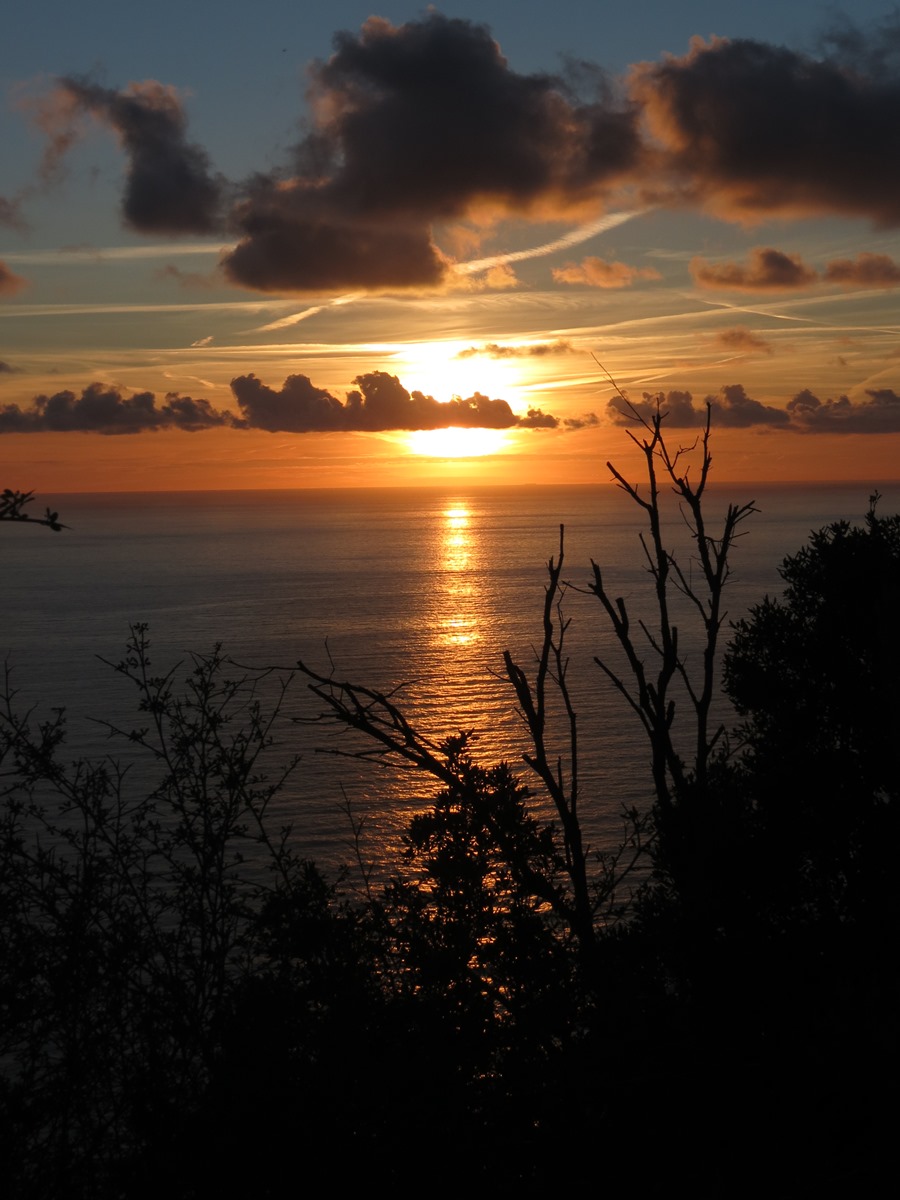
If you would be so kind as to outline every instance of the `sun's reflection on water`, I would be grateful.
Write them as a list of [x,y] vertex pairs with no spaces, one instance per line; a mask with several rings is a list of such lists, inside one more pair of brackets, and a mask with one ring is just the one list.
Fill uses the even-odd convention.
[[454,502],[443,511],[437,549],[442,581],[436,618],[437,639],[440,646],[457,648],[469,646],[480,640],[477,618],[477,611],[480,589],[477,583],[478,548],[471,522],[472,512],[466,503]]

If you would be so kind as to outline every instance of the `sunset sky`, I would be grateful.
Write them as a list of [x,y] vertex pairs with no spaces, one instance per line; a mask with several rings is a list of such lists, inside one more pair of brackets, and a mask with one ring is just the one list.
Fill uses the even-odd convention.
[[800,0],[756,3],[485,0],[430,9],[408,4],[231,3],[32,0],[1,45],[3,169],[0,188],[0,485],[51,493],[74,491],[597,481],[609,478],[605,460],[629,461],[616,383],[636,406],[663,392],[673,439],[690,442],[711,398],[719,479],[883,481],[900,477],[900,16],[894,6],[855,0],[852,19],[833,6]]

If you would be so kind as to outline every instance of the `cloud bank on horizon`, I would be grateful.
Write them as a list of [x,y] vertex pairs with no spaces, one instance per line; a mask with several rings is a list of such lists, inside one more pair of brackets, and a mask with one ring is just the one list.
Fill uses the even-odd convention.
[[524,416],[516,416],[507,401],[477,394],[443,403],[419,391],[408,392],[396,377],[379,370],[358,376],[353,382],[359,386],[342,401],[301,374],[289,376],[278,391],[264,384],[253,373],[232,379],[231,388],[240,412],[216,409],[209,401],[170,393],[159,404],[151,391],[126,396],[121,389],[93,382],[77,396],[67,389],[51,396],[37,396],[27,408],[14,404],[0,406],[0,433],[93,432],[112,435],[175,429],[190,432],[219,427],[293,433],[419,431],[454,427],[502,429],[573,429],[598,422],[595,414],[565,420],[531,407]]
[[[561,418],[534,407],[518,417],[506,401],[479,394],[442,403],[419,391],[408,392],[396,376],[377,370],[354,378],[357,388],[347,393],[344,402],[303,375],[290,375],[277,391],[251,373],[234,378],[230,385],[239,410],[216,409],[208,400],[169,393],[159,402],[152,391],[126,395],[121,388],[93,382],[77,395],[70,390],[35,397],[30,408],[11,404],[0,406],[0,434],[80,432],[113,435],[178,430],[191,433],[222,427],[278,433],[323,433],[415,431],[449,428],[576,430],[599,424],[594,412],[575,418]],[[698,403],[688,390],[654,394],[645,392],[639,401],[620,394],[607,401],[606,415],[613,425],[626,425],[651,416],[661,404],[668,428],[697,429],[705,425],[708,407],[717,429],[777,428],[800,433],[900,433],[900,395],[888,388],[866,390],[867,399],[854,402],[846,396],[821,400],[806,388],[789,400],[786,410],[763,404],[749,396],[742,384],[727,385]],[[724,345],[733,344],[744,350],[742,330],[729,330],[720,335]],[[764,343],[751,345],[748,349],[767,352]]]
[[[900,227],[900,18],[896,11],[867,36],[846,26],[825,38],[820,57],[751,40],[695,39],[686,54],[635,65],[623,80],[610,80],[597,68],[580,63],[572,77],[514,72],[485,26],[434,14],[399,26],[373,16],[355,33],[337,33],[331,58],[311,64],[308,74],[309,129],[282,166],[234,184],[215,172],[205,150],[190,140],[183,99],[175,87],[150,80],[117,90],[80,77],[61,78],[36,108],[47,145],[40,174],[45,183],[56,178],[89,117],[116,135],[126,161],[121,217],[128,228],[149,235],[219,234],[237,241],[220,263],[223,276],[235,286],[261,292],[312,293],[442,288],[461,278],[438,237],[468,223],[470,237],[499,220],[590,222],[613,207],[642,212],[649,207],[689,208],[746,226],[774,219],[832,215],[869,218],[878,227]],[[768,248],[748,267],[696,263],[694,277],[703,286],[753,289],[810,285],[814,280],[796,257]],[[651,277],[621,264],[588,259],[559,270],[558,280],[612,287]],[[890,261],[827,272],[824,282],[865,286],[867,269],[878,286],[896,286],[900,268]],[[26,194],[0,199],[0,222],[22,224]]]

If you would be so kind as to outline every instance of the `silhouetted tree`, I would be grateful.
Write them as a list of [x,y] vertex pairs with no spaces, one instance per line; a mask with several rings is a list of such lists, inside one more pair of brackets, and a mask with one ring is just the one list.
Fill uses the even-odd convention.
[[770,881],[805,919],[897,918],[895,850],[900,806],[900,769],[896,749],[900,718],[900,516],[880,517],[874,495],[862,526],[839,521],[813,533],[808,544],[783,562],[780,572],[786,586],[782,598],[766,598],[738,625],[725,656],[725,688],[743,720],[739,730],[744,745],[742,785],[748,792],[768,848]]

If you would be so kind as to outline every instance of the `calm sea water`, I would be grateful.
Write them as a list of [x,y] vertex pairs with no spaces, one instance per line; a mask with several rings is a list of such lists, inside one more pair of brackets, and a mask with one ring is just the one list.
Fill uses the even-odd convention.
[[[639,613],[653,616],[639,538],[640,514],[621,492],[611,485],[585,488],[315,491],[45,496],[71,528],[61,533],[8,525],[0,531],[0,653],[11,666],[20,708],[66,706],[70,727],[70,755],[121,753],[90,717],[136,726],[134,689],[99,660],[121,658],[131,622],[149,623],[154,668],[164,670],[220,642],[238,662],[290,669],[300,658],[318,670],[394,693],[412,721],[434,738],[473,729],[483,759],[519,762],[527,744],[510,687],[502,677],[504,648],[529,670],[540,631],[547,559],[558,552],[560,523],[565,525],[565,578],[577,586],[588,582],[592,557],[602,565],[607,583]],[[427,780],[405,772],[377,770],[327,751],[355,748],[325,728],[294,723],[318,711],[301,678],[293,681],[277,731],[280,755],[299,751],[303,761],[282,797],[281,818],[293,821],[299,847],[331,867],[349,858],[346,801],[366,823],[366,853],[375,861],[390,862],[408,818],[433,792]],[[591,660],[616,653],[597,599],[572,588],[566,599],[572,684],[578,710],[586,819],[595,846],[615,839],[621,805],[649,801],[648,753],[637,724]],[[755,487],[719,485],[710,496],[709,513],[723,513],[728,502],[755,499],[760,508],[734,552],[728,609],[735,620],[764,595],[779,591],[778,564],[805,542],[810,531],[836,519],[862,520],[870,487]],[[882,512],[900,509],[900,485],[885,485]],[[685,546],[683,524],[673,508],[669,532],[673,542]]]

